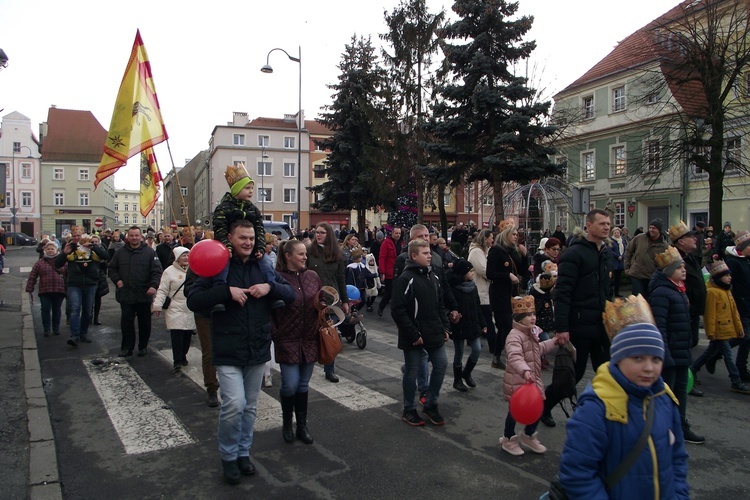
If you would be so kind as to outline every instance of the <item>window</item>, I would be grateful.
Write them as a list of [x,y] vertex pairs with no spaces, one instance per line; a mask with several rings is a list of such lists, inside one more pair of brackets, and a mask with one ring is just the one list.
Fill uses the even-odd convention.
[[567,230],[567,223],[568,211],[567,207],[557,207],[556,209],[557,215],[556,220],[557,218],[557,225],[560,225],[562,230],[565,231]]
[[296,163],[286,162],[284,164],[284,177],[294,177],[295,175],[295,171]]
[[735,172],[739,170],[742,165],[741,138],[730,138],[725,141],[725,172]]
[[78,171],[78,180],[81,181],[89,181],[89,169],[87,168],[79,168]]
[[659,97],[658,93],[652,93],[647,96],[646,103],[648,105],[657,104],[655,103],[659,102]]
[[582,154],[582,180],[587,181],[596,179],[594,152],[588,152]]
[[129,216],[128,214],[124,214],[124,224],[129,224]]
[[153,219],[152,217],[150,224],[153,227],[157,226],[156,225],[156,219]]
[[181,215],[185,215],[185,213],[186,207],[184,206],[180,206],[180,213]]
[[445,192],[444,190],[444,202],[445,206],[449,206],[452,203],[451,192],[449,188],[446,188]]
[[32,193],[28,191],[21,191],[21,207],[30,208],[32,205]]
[[709,146],[697,146],[690,160],[690,172],[693,178],[707,178],[707,172],[701,168],[707,164],[711,149]]
[[258,146],[263,147],[269,147],[269,136],[263,135],[259,135],[258,138]]
[[614,207],[614,221],[613,219],[614,226],[623,227],[625,224],[625,202],[619,201],[620,202],[615,202]]
[[583,116],[584,119],[589,119],[594,118],[594,96],[587,96],[582,98]]
[[145,217],[142,217],[142,224],[145,224],[143,225],[147,224],[147,221]]
[[283,214],[282,217],[283,222],[284,222],[290,225],[291,226],[293,226],[293,221],[292,214]]
[[262,220],[267,221],[272,221],[273,219],[271,214],[263,214],[262,216]]
[[270,176],[272,175],[272,166],[271,162],[258,162],[258,169],[257,169],[259,177]]
[[184,186],[183,186],[180,188],[182,196],[188,196],[188,187]]
[[53,200],[54,206],[63,206],[65,205],[64,192],[54,192],[53,195]]
[[53,170],[53,180],[64,180],[64,170],[63,168],[55,167]]
[[294,149],[296,148],[296,144],[295,137],[284,137],[284,148],[287,149]]
[[129,205],[130,204],[126,203],[124,205],[124,211],[129,211]]
[[322,193],[315,193],[315,202],[318,203],[324,200],[324,194]]
[[261,202],[271,202],[272,200],[272,188],[264,188],[262,187],[258,189],[258,201]]
[[317,165],[313,165],[314,174],[314,178],[317,179],[324,179],[325,177],[325,166],[321,164]]
[[119,210],[119,204],[120,203],[116,202],[114,204],[114,210],[117,211]]
[[115,221],[118,225],[120,222],[120,220],[119,215],[116,214],[115,217]]
[[620,87],[613,89],[612,94],[613,103],[612,104],[612,111],[615,112],[621,111],[625,109],[625,91],[624,87]]
[[622,176],[626,174],[626,155],[624,146],[619,146],[612,148],[612,169],[611,176]]
[[32,165],[29,163],[22,163],[21,166],[21,178],[24,179],[31,179],[32,175]]
[[659,171],[661,167],[660,160],[660,146],[659,141],[654,140],[647,142],[646,167],[646,172],[654,172]]
[[236,146],[244,146],[245,144],[245,134],[233,134],[233,145]]
[[284,188],[283,193],[284,193],[284,197],[283,201],[286,203],[295,203],[296,201],[296,189],[290,188]]
[[81,206],[89,206],[89,191],[79,191],[78,196],[79,196],[78,205]]
[[487,194],[483,194],[485,195],[482,195],[482,201],[483,205],[488,206],[489,206],[493,205],[494,201],[494,195]]

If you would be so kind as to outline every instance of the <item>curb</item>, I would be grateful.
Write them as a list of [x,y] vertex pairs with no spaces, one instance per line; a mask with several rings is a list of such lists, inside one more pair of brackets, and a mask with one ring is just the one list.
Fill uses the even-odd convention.
[[28,498],[32,500],[63,499],[62,495],[54,436],[51,425],[49,410],[41,376],[41,371],[30,301],[22,285],[21,295],[23,322],[23,341],[22,345],[24,368],[24,385],[27,403],[27,414],[29,438],[29,455]]

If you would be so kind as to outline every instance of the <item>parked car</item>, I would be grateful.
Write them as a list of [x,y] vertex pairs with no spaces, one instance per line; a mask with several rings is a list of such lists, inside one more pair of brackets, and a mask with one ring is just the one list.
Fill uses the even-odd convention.
[[279,240],[291,239],[292,232],[290,227],[288,223],[279,221],[264,221],[263,223],[266,233],[281,233]]
[[5,242],[8,242],[8,239],[12,239],[14,245],[29,246],[33,245],[36,246],[38,243],[37,239],[27,235],[22,232],[5,232],[3,236],[5,238]]

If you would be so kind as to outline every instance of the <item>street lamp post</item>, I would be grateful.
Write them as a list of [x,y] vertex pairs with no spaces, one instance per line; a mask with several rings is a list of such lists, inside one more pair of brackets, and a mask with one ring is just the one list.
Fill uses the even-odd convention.
[[[12,150],[11,182],[12,180],[12,205],[11,210],[12,216],[11,220],[14,234],[12,240],[13,244],[16,245],[17,231],[17,217],[16,215],[18,210],[16,198],[15,180],[17,174],[16,170],[15,157],[16,149],[13,145]],[[33,158],[32,151],[30,147],[22,145],[18,148],[19,152],[24,148],[28,149],[30,155],[26,158]]]
[[302,118],[302,106],[301,95],[302,85],[301,50],[301,46],[298,46],[298,57],[293,57],[283,49],[279,48],[272,49],[268,52],[266,65],[261,68],[261,72],[266,73],[273,73],[273,68],[269,65],[269,60],[271,53],[278,50],[283,52],[287,55],[288,59],[299,64],[298,108],[297,121],[298,134],[297,147],[297,191],[296,195],[297,207],[296,229],[299,234],[301,215],[301,154]]

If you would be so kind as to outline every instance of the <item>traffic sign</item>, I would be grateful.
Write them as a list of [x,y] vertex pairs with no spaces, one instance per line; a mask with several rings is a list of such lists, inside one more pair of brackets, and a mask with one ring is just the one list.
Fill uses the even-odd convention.
[[173,221],[170,226],[172,229],[176,229],[177,227],[177,223],[174,221]]
[[103,226],[103,220],[100,218],[96,218],[94,222],[95,227],[100,228]]

